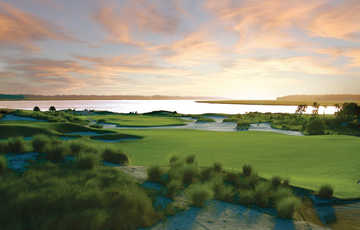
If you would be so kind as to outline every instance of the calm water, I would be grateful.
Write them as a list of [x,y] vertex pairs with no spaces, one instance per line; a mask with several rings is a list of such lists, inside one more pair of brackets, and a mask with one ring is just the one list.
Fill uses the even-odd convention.
[[[32,110],[34,106],[39,106],[41,110],[47,110],[51,105],[55,106],[57,110],[68,109],[85,110],[83,109],[94,110],[102,110],[125,113],[133,112],[144,113],[158,110],[177,111],[178,113],[191,114],[216,113],[237,114],[243,114],[247,112],[270,112],[274,113],[278,112],[285,113],[295,113],[297,106],[284,106],[262,105],[232,105],[218,104],[196,103],[195,101],[187,100],[66,100],[64,101],[0,101],[0,108],[21,109]],[[332,114],[337,110],[332,105],[326,108],[321,107],[318,114]],[[311,113],[313,107],[308,107],[307,113]]]

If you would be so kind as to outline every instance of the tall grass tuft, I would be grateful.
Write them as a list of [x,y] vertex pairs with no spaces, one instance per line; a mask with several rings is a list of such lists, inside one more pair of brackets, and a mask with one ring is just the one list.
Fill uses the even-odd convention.
[[277,213],[280,218],[291,219],[293,216],[295,212],[299,207],[301,203],[299,199],[295,197],[285,197],[287,198],[280,199],[280,200],[276,202],[276,207]]
[[161,166],[152,166],[147,169],[148,180],[152,182],[161,183],[162,183],[162,179],[164,172],[164,170],[159,167]]
[[0,156],[0,175],[1,175],[6,171],[7,167],[7,160],[4,156]]
[[321,198],[331,198],[333,196],[334,190],[333,192],[333,187],[330,185],[324,185],[320,187],[318,194]]
[[210,185],[202,184],[194,184],[187,189],[186,194],[189,200],[191,200],[192,205],[196,206],[197,207],[202,207],[207,203],[205,202],[213,198],[214,194],[212,190],[209,186]]
[[49,150],[50,146],[51,140],[48,136],[42,135],[37,135],[33,138],[32,142],[32,146],[34,151],[40,153],[45,153],[48,148]]
[[243,167],[243,174],[246,176],[250,176],[251,175],[253,170],[252,171],[252,166],[247,164],[246,163]]
[[105,161],[117,164],[128,165],[129,163],[129,159],[127,155],[123,152],[121,150],[117,150],[108,148],[106,149],[105,149],[102,155],[104,161]]
[[14,138],[10,138],[8,141],[8,151],[11,153],[15,153],[17,154],[25,152],[25,142],[23,138],[21,137],[16,137]]
[[99,163],[97,157],[93,155],[87,154],[89,155],[83,156],[82,156],[78,159],[76,163],[78,168],[85,170],[90,170],[95,168],[98,164]]

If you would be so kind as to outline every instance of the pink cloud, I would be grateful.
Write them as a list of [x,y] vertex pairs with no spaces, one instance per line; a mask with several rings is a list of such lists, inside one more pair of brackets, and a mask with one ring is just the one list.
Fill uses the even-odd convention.
[[30,14],[24,12],[6,3],[0,2],[0,44],[10,46],[20,47],[31,50],[36,50],[40,49],[33,42],[44,40],[53,40],[72,41],[77,40],[65,33],[62,28],[55,25],[49,23],[37,17]]

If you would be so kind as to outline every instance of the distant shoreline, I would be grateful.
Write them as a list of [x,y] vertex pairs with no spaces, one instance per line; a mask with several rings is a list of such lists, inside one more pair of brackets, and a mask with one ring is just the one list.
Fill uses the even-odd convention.
[[[284,101],[278,100],[221,100],[213,101],[215,100],[210,100],[204,101],[206,100],[202,100],[198,101],[195,101],[199,103],[222,104],[232,104],[253,105],[272,105],[293,106],[303,105],[302,104],[309,106],[312,106],[315,101],[286,101],[285,99]],[[342,104],[348,102],[353,102],[359,104],[360,104],[360,101],[316,101],[321,106],[334,106],[337,104]]]

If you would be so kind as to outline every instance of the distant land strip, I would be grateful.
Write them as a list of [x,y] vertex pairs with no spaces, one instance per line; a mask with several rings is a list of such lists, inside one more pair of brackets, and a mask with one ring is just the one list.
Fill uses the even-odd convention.
[[196,102],[203,103],[224,104],[232,104],[253,105],[280,105],[293,106],[304,105],[311,106],[316,102],[322,106],[333,106],[337,104],[342,104],[346,102],[352,102],[356,103],[360,105],[360,100],[358,101],[354,101],[350,100],[346,101],[289,101],[283,100],[285,101],[279,100],[218,100],[214,101],[212,100],[210,100],[205,101],[198,101]]
[[39,95],[18,95],[0,94],[0,100],[4,101],[9,100],[35,100],[33,101],[42,100],[98,100],[214,100],[220,98],[212,97],[203,97],[171,96],[155,95],[151,96],[131,95],[112,95],[108,96],[102,95],[57,95],[53,96]]

